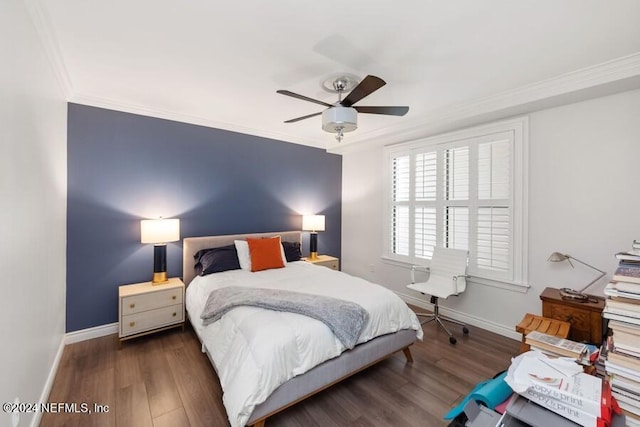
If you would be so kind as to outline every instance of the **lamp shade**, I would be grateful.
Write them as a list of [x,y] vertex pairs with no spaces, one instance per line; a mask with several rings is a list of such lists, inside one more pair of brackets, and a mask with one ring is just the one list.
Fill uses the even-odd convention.
[[569,259],[571,257],[569,256],[558,252],[554,252],[549,256],[548,261],[553,262],[561,262]]
[[325,231],[325,215],[303,215],[302,229],[306,231]]
[[154,219],[150,220],[141,220],[141,243],[153,243],[151,244],[165,243],[177,241],[180,239],[180,230],[179,219]]

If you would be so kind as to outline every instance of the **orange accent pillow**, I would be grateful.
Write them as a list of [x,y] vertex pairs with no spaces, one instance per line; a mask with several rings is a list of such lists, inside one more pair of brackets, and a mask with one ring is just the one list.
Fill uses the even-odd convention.
[[279,268],[284,268],[284,263],[282,258],[281,243],[281,239],[279,235],[271,238],[255,239],[247,238],[251,261],[251,271],[254,272],[268,269]]

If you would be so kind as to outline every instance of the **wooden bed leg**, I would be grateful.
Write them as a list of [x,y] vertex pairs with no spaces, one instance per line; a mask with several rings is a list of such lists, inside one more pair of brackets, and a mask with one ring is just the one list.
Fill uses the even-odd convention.
[[413,363],[413,358],[409,347],[406,347],[402,350],[408,363]]
[[266,419],[261,419],[263,420],[258,421],[250,426],[251,427],[265,427],[265,425]]

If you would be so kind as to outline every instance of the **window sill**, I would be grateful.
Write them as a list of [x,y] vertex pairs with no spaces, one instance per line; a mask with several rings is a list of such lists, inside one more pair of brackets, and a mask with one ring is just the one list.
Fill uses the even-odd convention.
[[[476,276],[470,276],[467,282],[495,288],[502,289],[514,292],[527,293],[531,286],[527,284],[518,282],[496,279],[492,279]],[[382,256],[381,258],[383,263],[393,266],[410,270],[413,264],[391,258],[390,257]]]

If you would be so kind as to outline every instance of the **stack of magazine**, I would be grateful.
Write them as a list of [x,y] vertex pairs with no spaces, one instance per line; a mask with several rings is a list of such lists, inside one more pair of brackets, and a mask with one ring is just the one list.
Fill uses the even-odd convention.
[[605,286],[605,294],[607,298],[603,312],[603,317],[609,319],[609,328],[612,333],[606,344],[606,351],[605,370],[610,379],[613,395],[626,415],[627,426],[640,427],[640,244],[634,241],[634,246],[631,251],[617,253],[618,266],[612,280]]

